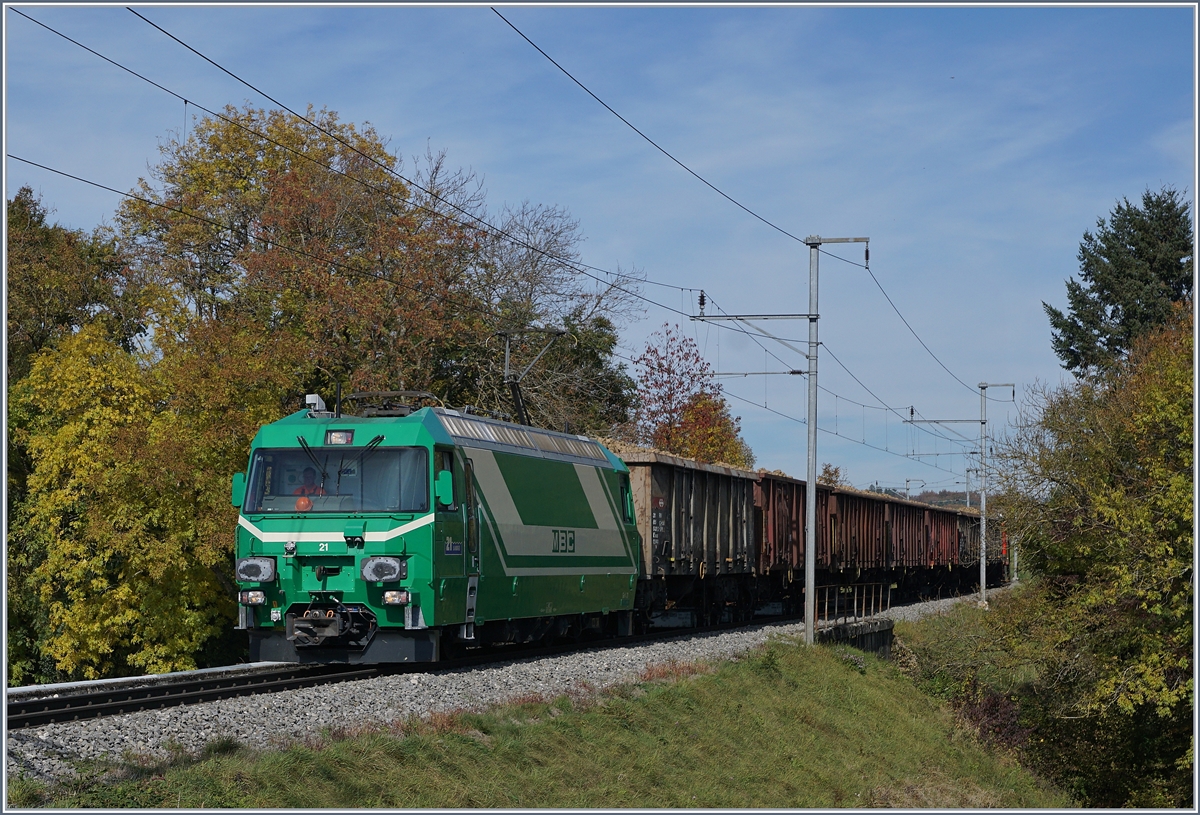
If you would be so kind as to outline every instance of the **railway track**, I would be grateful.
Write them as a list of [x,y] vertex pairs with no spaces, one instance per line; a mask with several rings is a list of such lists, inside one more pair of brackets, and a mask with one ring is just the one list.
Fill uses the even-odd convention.
[[94,690],[66,691],[49,695],[28,694],[28,698],[6,698],[7,729],[15,729],[225,699],[251,694],[283,691],[333,682],[367,678],[379,674],[376,666],[323,666],[298,666],[241,674],[228,674],[213,678],[181,678],[165,681],[154,681],[133,686],[120,686]]
[[[226,672],[203,678],[197,674],[210,674],[214,669],[186,673],[168,680],[151,677],[83,684],[56,692],[53,686],[47,686],[44,693],[37,688],[10,689],[6,700],[7,728],[11,730],[220,700],[261,693],[271,693],[387,675],[462,669],[508,660],[555,656],[587,649],[618,648],[701,634],[719,633],[747,626],[802,621],[802,615],[781,615],[697,628],[675,628],[632,636],[553,645],[501,646],[432,663],[354,665],[334,664],[295,664],[252,671]],[[833,627],[838,620],[869,620],[872,615],[818,619],[818,629]]]
[[623,647],[685,636],[727,631],[748,625],[795,621],[794,617],[774,617],[769,620],[763,619],[698,628],[673,629],[621,638],[544,646],[503,646],[433,663],[358,665],[295,665],[238,674],[222,674],[212,678],[198,678],[188,674],[166,681],[150,679],[136,685],[91,689],[80,688],[54,693],[39,694],[34,690],[6,699],[7,728],[11,730],[220,700],[255,694],[278,692],[332,683],[372,678],[383,675],[462,669],[505,660],[554,656],[581,650]]

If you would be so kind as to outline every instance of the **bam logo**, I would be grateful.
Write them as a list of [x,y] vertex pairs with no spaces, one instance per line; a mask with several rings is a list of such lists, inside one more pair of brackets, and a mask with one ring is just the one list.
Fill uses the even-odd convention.
[[572,530],[553,530],[553,547],[552,551],[555,553],[575,553],[575,532]]

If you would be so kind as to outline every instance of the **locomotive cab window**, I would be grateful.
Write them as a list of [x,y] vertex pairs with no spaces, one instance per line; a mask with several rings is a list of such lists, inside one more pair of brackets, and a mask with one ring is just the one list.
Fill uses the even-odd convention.
[[624,522],[628,523],[634,523],[634,516],[633,505],[628,476],[621,476],[620,482],[621,486],[621,502],[623,509]]
[[303,449],[260,449],[255,451],[251,463],[244,513],[428,512],[429,506],[428,452],[425,448],[344,447],[333,448],[309,448],[311,455]]

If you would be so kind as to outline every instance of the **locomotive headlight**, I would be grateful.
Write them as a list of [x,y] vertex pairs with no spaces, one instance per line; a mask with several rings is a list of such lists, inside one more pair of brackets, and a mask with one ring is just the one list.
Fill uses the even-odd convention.
[[407,560],[395,557],[370,557],[362,560],[361,571],[362,579],[367,582],[393,582],[407,578]]
[[239,603],[246,606],[257,605],[261,605],[265,603],[265,593],[259,589],[239,592]]
[[266,557],[259,556],[242,558],[237,561],[235,571],[238,580],[244,582],[269,582],[275,579],[276,571],[276,565],[274,557]]
[[400,590],[396,591],[384,591],[382,599],[384,605],[407,605],[410,601],[410,593],[405,590]]

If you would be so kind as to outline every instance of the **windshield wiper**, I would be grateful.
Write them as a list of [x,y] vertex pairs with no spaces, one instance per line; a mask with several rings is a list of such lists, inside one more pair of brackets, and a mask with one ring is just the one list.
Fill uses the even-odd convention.
[[[381,434],[376,436],[364,446],[357,457],[358,464],[357,465],[360,481],[359,510],[361,511],[365,499],[366,483],[366,479],[364,468],[365,459],[384,441],[385,436]],[[339,490],[340,486],[341,464],[339,464]]]
[[[297,440],[303,450],[319,472],[320,473],[322,486],[327,479],[328,474],[325,468],[317,459],[311,448],[304,438],[298,435]],[[325,460],[328,461],[328,455]]]
[[375,450],[385,439],[384,435],[380,434],[373,438],[362,450],[359,455],[359,465],[361,467],[367,456],[375,451]]

